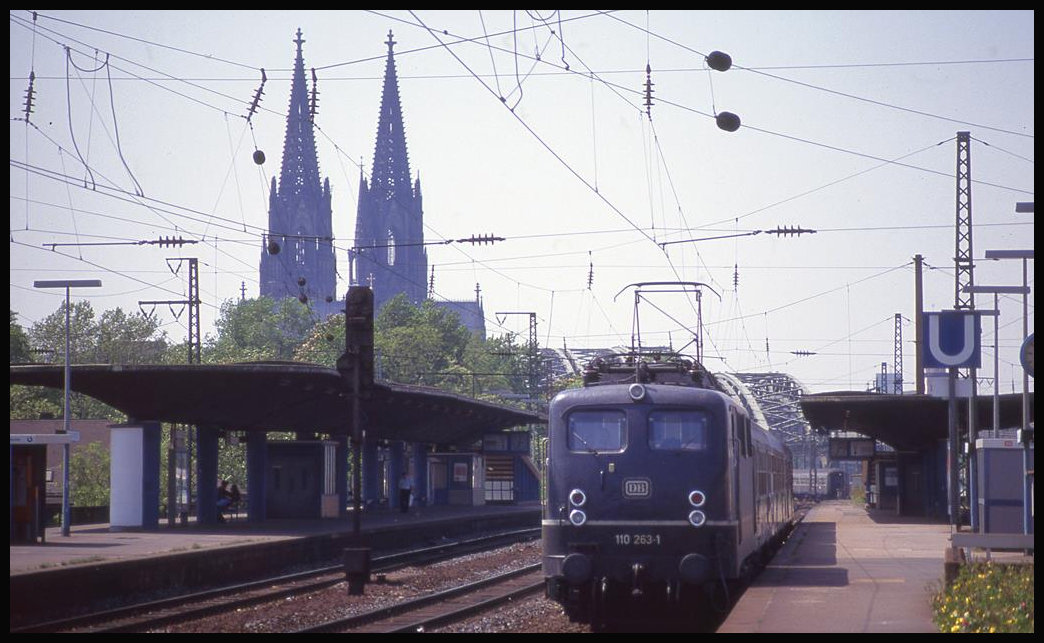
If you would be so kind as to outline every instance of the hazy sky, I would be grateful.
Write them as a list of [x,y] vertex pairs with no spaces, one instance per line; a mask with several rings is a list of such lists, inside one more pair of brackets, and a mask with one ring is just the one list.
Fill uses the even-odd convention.
[[[489,334],[528,333],[527,316],[497,312],[535,312],[541,345],[583,347],[630,345],[634,325],[632,283],[677,280],[707,283],[702,305],[706,363],[712,371],[790,372],[813,392],[866,389],[883,366],[893,369],[896,312],[902,315],[903,378],[912,389],[914,358],[914,255],[923,254],[925,310],[954,308],[957,131],[971,132],[973,236],[976,284],[1022,285],[1021,261],[984,261],[985,250],[1033,248],[1033,214],[1015,214],[1015,203],[1034,201],[1033,11],[306,11],[52,11],[10,11],[10,305],[26,327],[57,309],[65,293],[33,289],[34,279],[99,278],[104,287],[74,292],[98,310],[138,311],[138,301],[186,299],[187,275],[167,258],[199,258],[202,332],[208,334],[223,300],[257,296],[262,233],[267,226],[270,179],[279,174],[297,29],[303,30],[305,67],[318,75],[317,144],[321,175],[331,182],[341,298],[348,287],[347,251],[353,244],[359,180],[371,170],[389,29],[394,41],[411,172],[421,180],[427,243],[491,234],[506,240],[484,247],[453,243],[427,245],[436,299],[468,300],[480,286]],[[643,344],[683,346],[692,339],[698,315],[692,297],[657,292],[638,309]],[[1021,390],[1022,299],[1001,298],[1000,387],[1004,393]],[[187,312],[160,306],[155,311],[173,341],[186,338]],[[993,378],[993,323],[985,321],[982,377]],[[704,57],[717,49],[732,56],[732,70],[711,71]],[[743,126],[732,134],[716,127],[714,116],[725,111],[739,115]],[[137,243],[173,235],[200,242],[178,249]],[[258,110],[246,119],[264,69],[266,78]],[[797,226],[817,233],[785,236],[768,232]],[[31,71],[34,94],[27,124],[25,103]],[[652,106],[646,109],[647,65],[651,70]],[[993,308],[992,296],[978,296],[977,308]],[[260,167],[251,158],[256,148],[268,157]]]

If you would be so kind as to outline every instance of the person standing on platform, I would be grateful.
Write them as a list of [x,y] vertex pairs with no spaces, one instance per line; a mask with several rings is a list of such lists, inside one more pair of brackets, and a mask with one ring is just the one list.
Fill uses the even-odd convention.
[[232,483],[229,489],[229,499],[230,501],[229,510],[237,515],[237,518],[242,498],[242,494],[237,484],[236,483]]
[[228,480],[222,480],[217,491],[217,505],[218,513],[217,518],[219,523],[225,522],[224,513],[231,503],[231,495],[228,486]]
[[407,474],[404,472],[401,477],[399,483],[399,497],[400,513],[407,513],[412,492],[412,483]]

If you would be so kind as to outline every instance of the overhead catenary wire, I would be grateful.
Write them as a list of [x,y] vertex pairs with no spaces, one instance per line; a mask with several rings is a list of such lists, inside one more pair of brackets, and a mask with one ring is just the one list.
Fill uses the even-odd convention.
[[[487,265],[487,259],[483,259],[477,262],[472,260],[471,266],[479,265],[483,267]],[[587,81],[593,88],[594,82],[592,76],[587,77]],[[342,195],[346,194],[351,195],[351,190],[346,190],[340,193]],[[559,40],[563,43],[563,48],[566,44],[564,40]],[[835,230],[841,231],[844,228],[835,228]],[[662,230],[657,230],[657,234],[661,234]],[[443,263],[440,261],[440,270],[443,266]],[[544,255],[537,254],[533,256],[539,257]],[[523,28],[525,25],[519,25],[519,28]],[[253,69],[256,69],[256,66],[249,66]],[[570,62],[572,62],[576,65],[575,60],[574,62],[571,58]],[[529,281],[533,280],[524,280],[523,278],[522,282]],[[662,150],[659,150],[660,154],[663,154]],[[535,25],[535,27],[539,27],[542,25]],[[352,185],[349,181],[348,186]],[[600,262],[600,267],[601,269],[602,262]],[[597,188],[597,183],[595,183],[595,187]],[[242,224],[242,221],[238,222],[238,223]],[[938,226],[941,227],[946,227],[944,226]],[[669,173],[666,175],[669,176]],[[823,230],[822,228],[819,229]],[[528,285],[525,286],[528,287]]]
[[[638,226],[617,207],[603,195],[595,190],[591,183],[574,169],[515,111],[513,107],[509,107],[509,112],[515,117],[518,122],[574,176],[584,184],[616,213],[647,238],[655,243],[655,237],[648,234]],[[445,45],[439,35],[422,21],[415,12],[409,11],[418,23],[437,41],[443,44],[447,51],[466,69],[472,74],[489,93],[496,96],[496,92],[478,76],[474,72],[452,49]],[[676,268],[668,256],[668,262],[677,279],[680,278]]]
[[[753,127],[755,129],[760,131],[758,132],[767,132],[767,130],[757,128]],[[897,160],[889,161],[885,161],[885,163],[895,163]],[[909,167],[914,167],[917,169],[925,169],[923,168],[916,168],[916,166],[906,166]],[[826,146],[835,149],[841,149],[831,146]],[[935,172],[940,174],[947,175],[945,173],[941,172]],[[752,128],[752,126],[748,125],[748,128]],[[803,142],[812,142],[806,140]],[[840,150],[847,151],[851,151],[842,149]],[[1004,188],[1007,189],[1015,189],[1013,188]],[[771,134],[777,134],[775,133],[768,133]],[[1005,187],[1003,186],[996,186],[999,187]],[[545,64],[549,64],[546,62],[545,60]],[[785,136],[784,134],[779,136]],[[991,183],[986,185],[992,185]],[[796,140],[801,140],[800,138]],[[815,144],[814,142],[811,143]],[[709,116],[711,115],[706,115]],[[854,152],[857,153],[859,152]],[[980,182],[975,182],[978,183]]]
[[[766,72],[767,67],[756,68],[733,65],[735,69],[740,69],[775,79],[799,85],[804,87],[837,95],[887,108],[898,110],[923,116],[945,120],[964,125],[997,131],[1018,136],[1033,138],[1029,134],[982,124],[965,121],[891,104],[886,102],[857,96],[843,92],[798,81]],[[614,19],[635,29],[646,31],[649,35],[701,56],[705,56],[705,54],[667,37],[654,33],[614,15],[609,15]],[[1024,61],[1028,59],[1014,59]]]

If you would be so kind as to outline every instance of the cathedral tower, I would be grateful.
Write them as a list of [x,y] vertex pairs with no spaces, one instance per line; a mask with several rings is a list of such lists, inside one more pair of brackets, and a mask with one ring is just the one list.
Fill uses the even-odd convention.
[[271,183],[268,234],[264,237],[260,266],[260,294],[277,300],[292,297],[310,305],[314,311],[323,317],[344,309],[336,290],[336,261],[333,243],[330,179],[320,180],[313,125],[314,113],[310,109],[303,61],[301,32],[299,28],[295,42],[297,46],[279,184],[273,176]]
[[402,291],[413,304],[420,304],[426,296],[427,257],[424,248],[422,197],[419,179],[411,185],[410,173],[393,50],[394,42],[390,30],[387,43],[388,50],[373,164],[369,185],[361,175],[360,182],[352,282],[361,285],[369,285],[373,289],[375,310]]

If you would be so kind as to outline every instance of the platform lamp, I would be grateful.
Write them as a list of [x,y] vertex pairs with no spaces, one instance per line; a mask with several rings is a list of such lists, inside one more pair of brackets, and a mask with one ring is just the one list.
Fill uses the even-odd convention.
[[[34,281],[34,288],[64,288],[66,300],[64,376],[64,401],[63,426],[62,433],[67,435],[70,431],[70,381],[71,377],[70,354],[70,288],[95,287],[103,286],[101,280],[91,279],[89,280],[40,280]],[[70,444],[66,441],[63,445],[63,475],[62,516],[61,535],[70,537],[70,499],[69,494]]]
[[1000,412],[999,407],[999,342],[998,338],[999,330],[999,294],[1021,294],[1025,296],[1031,290],[1025,286],[970,285],[962,287],[963,292],[970,294],[993,294],[995,300],[994,305],[995,312],[994,317],[994,371],[993,422],[992,437],[998,437]]
[[[1022,259],[1022,284],[1024,288],[1028,286],[1027,277],[1027,261],[1034,259],[1034,250],[1030,249],[1014,250],[986,250],[984,258],[993,260],[1008,259]],[[1022,430],[1026,431],[1029,427],[1029,412],[1028,373],[1023,367],[1022,380]],[[1023,294],[1022,300],[1023,314],[1023,339],[1029,337],[1028,318],[1028,289]]]

